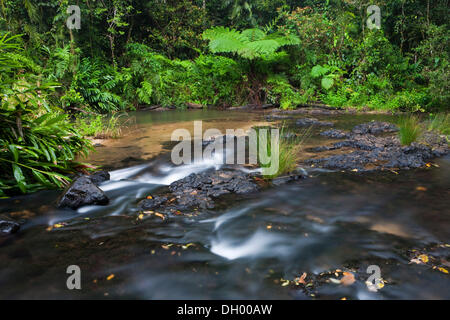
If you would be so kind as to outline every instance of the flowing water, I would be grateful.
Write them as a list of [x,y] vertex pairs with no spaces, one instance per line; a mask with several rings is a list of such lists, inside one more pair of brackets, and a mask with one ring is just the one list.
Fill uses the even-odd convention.
[[[58,209],[53,206],[59,191],[47,191],[0,201],[0,212],[27,221],[17,234],[0,240],[0,299],[27,298],[129,298],[154,299],[336,299],[450,299],[449,275],[427,265],[411,264],[408,252],[434,247],[440,247],[428,255],[435,260],[449,257],[450,229],[449,194],[450,181],[449,156],[432,162],[440,167],[396,173],[390,172],[365,174],[336,172],[304,167],[309,177],[297,183],[266,189],[260,193],[239,199],[225,198],[219,209],[201,212],[192,216],[174,216],[164,220],[156,216],[142,220],[138,218],[137,203],[148,195],[191,173],[221,166],[217,159],[205,159],[189,165],[173,166],[170,161],[168,142],[173,129],[180,128],[192,129],[192,120],[203,120],[204,128],[246,128],[263,123],[261,114],[255,113],[210,111],[174,112],[160,113],[137,113],[135,126],[132,133],[119,140],[104,143],[88,161],[113,169],[110,180],[100,186],[112,200],[108,206],[86,206],[75,211]],[[346,268],[354,269],[358,280],[350,287],[327,282],[305,291],[302,287],[284,283],[307,272],[307,278],[321,273]],[[369,291],[364,283],[371,274],[364,273],[369,265],[378,265],[386,285],[376,293]],[[368,116],[343,115],[337,117],[337,128],[348,128],[371,119],[390,119],[385,116]],[[68,290],[66,285],[68,265],[79,265],[82,275],[82,290]],[[327,141],[313,134],[307,144],[316,145]]]

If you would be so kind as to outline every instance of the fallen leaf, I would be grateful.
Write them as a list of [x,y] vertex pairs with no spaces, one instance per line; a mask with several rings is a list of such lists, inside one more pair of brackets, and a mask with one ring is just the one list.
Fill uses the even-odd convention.
[[146,199],[153,199],[153,197],[151,196],[147,196]]
[[289,285],[290,283],[290,281],[288,280],[283,280],[282,278],[282,281],[284,281],[281,286],[283,286],[284,287]]
[[308,273],[304,272],[301,277],[296,278],[294,281],[296,284],[297,285],[302,284],[306,284],[305,280],[307,276],[307,274]]
[[450,273],[449,272],[448,270],[442,267],[438,267],[438,270],[446,274]]
[[355,281],[355,277],[352,273],[348,272],[343,272],[344,276],[345,277],[341,278],[340,283],[344,285],[344,286],[348,286],[353,284],[356,280]]
[[419,186],[415,188],[417,189],[415,190],[420,191],[424,191],[422,192],[427,191],[427,190],[428,189],[422,186]]
[[156,214],[154,215],[159,217],[163,220],[165,220],[165,216],[163,214],[159,213],[155,212],[157,213],[153,213]]
[[428,256],[424,254],[420,255],[418,257],[423,263],[427,263],[429,260]]
[[139,220],[143,220],[144,216],[144,214],[140,214],[138,217]]
[[108,281],[112,280],[115,276],[114,274],[110,274],[106,279]]
[[410,260],[410,263],[423,264],[423,262],[421,260],[414,258]]
[[188,244],[182,246],[182,250],[183,248],[184,250],[190,247],[190,246],[194,246],[196,244],[192,243],[188,243]]

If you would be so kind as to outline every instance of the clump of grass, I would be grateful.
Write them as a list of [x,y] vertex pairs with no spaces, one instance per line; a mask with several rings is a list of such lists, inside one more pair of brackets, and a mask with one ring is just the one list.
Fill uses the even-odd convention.
[[398,131],[400,141],[402,145],[409,145],[417,140],[421,135],[423,131],[422,126],[418,117],[414,115],[403,117],[399,120],[397,124],[399,128],[399,133]]
[[432,115],[428,121],[427,125],[427,129],[431,131],[435,131],[445,135],[450,135],[450,114],[439,114],[435,115]]
[[[306,130],[300,134],[290,138],[286,138],[286,129],[283,124],[280,131],[279,152],[279,162],[278,171],[272,175],[267,175],[263,177],[267,180],[271,180],[282,175],[290,173],[294,171],[297,167],[298,159],[298,155],[300,151],[305,140],[309,137],[310,133],[310,128]],[[267,143],[267,152],[270,157],[271,151],[271,140],[268,136]],[[262,168],[266,167],[270,167],[271,163],[267,164],[258,163]],[[259,136],[258,128],[255,128],[257,132],[257,136]],[[259,138],[258,139],[258,145],[259,143]],[[259,151],[259,145],[258,148]]]
[[119,138],[122,134],[122,130],[125,125],[121,118],[126,114],[114,114],[109,117],[98,115],[94,117],[86,118],[82,119],[78,119],[76,125],[80,134],[84,136],[91,137],[98,139]]

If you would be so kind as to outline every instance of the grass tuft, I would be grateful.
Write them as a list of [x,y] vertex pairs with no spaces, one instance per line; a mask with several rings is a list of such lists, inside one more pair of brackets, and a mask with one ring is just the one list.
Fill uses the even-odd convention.
[[436,115],[432,115],[428,121],[427,126],[428,130],[433,131],[435,131],[445,135],[450,135],[450,114],[438,114]]
[[402,145],[409,145],[417,140],[421,135],[423,131],[422,126],[418,117],[414,115],[410,115],[401,118],[398,122],[399,132],[398,131],[400,141]]

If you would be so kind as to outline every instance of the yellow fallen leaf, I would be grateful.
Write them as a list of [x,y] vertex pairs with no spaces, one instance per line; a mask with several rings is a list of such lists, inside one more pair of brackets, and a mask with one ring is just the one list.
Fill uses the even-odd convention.
[[354,169],[350,171],[354,172],[358,172],[360,170],[356,169]]
[[429,260],[428,256],[424,254],[420,255],[418,257],[423,263],[427,263]]
[[450,273],[449,272],[448,270],[442,267],[439,267],[438,270],[446,274]]
[[140,214],[138,217],[139,220],[143,220],[144,216],[144,214]]
[[433,165],[430,163],[426,163],[426,167],[429,168]]
[[282,281],[284,281],[281,286],[283,286],[284,287],[289,285],[290,283],[290,281],[288,280],[283,280],[282,278]]
[[153,197],[151,196],[147,196],[146,199],[153,199]]
[[192,243],[188,243],[188,244],[182,246],[183,249],[186,249],[190,247],[190,246],[194,246],[196,244]]
[[165,216],[163,214],[155,212],[154,215],[159,217],[163,220],[165,220]]
[[267,225],[267,227],[265,227],[269,230],[273,228],[272,227],[271,225]]
[[427,190],[428,189],[422,186],[419,186],[415,188],[417,189],[415,190],[420,191],[424,191],[422,192],[427,191]]
[[110,274],[106,279],[108,281],[112,280],[115,276],[114,274]]
[[53,227],[56,228],[61,228],[65,225],[61,224],[54,224]]

